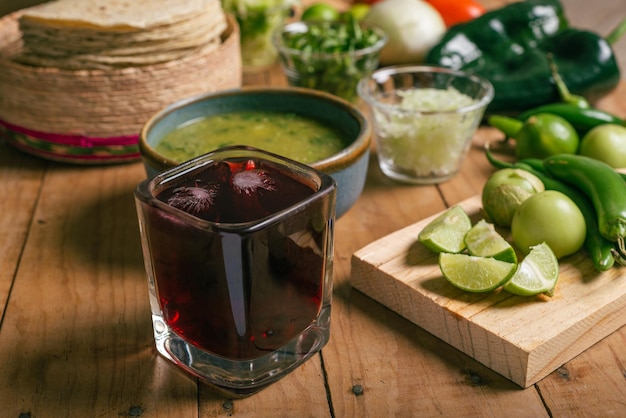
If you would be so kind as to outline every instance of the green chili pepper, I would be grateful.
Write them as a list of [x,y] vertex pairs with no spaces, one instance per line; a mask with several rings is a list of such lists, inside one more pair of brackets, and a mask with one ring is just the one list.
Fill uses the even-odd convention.
[[543,183],[546,190],[553,190],[561,192],[570,198],[577,206],[583,215],[586,226],[586,233],[584,245],[592,260],[595,268],[599,271],[605,271],[611,268],[615,262],[615,258],[613,253],[615,250],[615,244],[611,241],[607,239],[600,233],[595,209],[588,198],[574,187],[557,180],[547,174],[543,161],[539,159],[526,159],[511,163],[498,160],[493,156],[487,145],[486,150],[486,155],[490,163],[497,168],[517,168],[525,170],[537,176]]
[[534,115],[542,113],[548,113],[557,115],[568,121],[576,130],[581,138],[590,130],[598,125],[607,124],[616,124],[626,126],[626,121],[610,113],[593,107],[585,108],[577,107],[567,103],[551,103],[534,108],[519,115],[518,119],[524,121]]
[[610,166],[598,160],[580,155],[562,154],[549,157],[544,160],[544,165],[547,171],[552,177],[577,187],[590,199],[596,211],[598,227],[604,237],[614,242],[626,236],[626,183],[620,175]]
[[547,57],[549,61],[552,75],[560,96],[561,102],[543,105],[529,110],[518,116],[519,120],[525,121],[532,116],[543,113],[548,113],[557,115],[568,121],[574,128],[581,139],[590,130],[598,125],[607,124],[613,124],[624,125],[626,121],[612,114],[593,107],[589,103],[584,97],[572,94],[561,77],[551,54],[549,53]]
[[[430,50],[425,59],[426,63],[477,73],[488,79],[494,86],[495,96],[488,108],[488,113],[517,113],[545,104],[559,101],[559,93],[551,75],[550,64],[546,54],[551,54],[565,83],[574,94],[594,99],[611,91],[620,82],[620,70],[609,42],[613,42],[624,32],[616,30],[607,40],[589,31],[570,28],[559,0],[528,0],[512,3],[489,12],[468,22],[450,27],[441,41]],[[619,27],[626,27],[626,19]]]
[[547,53],[546,56],[548,60],[552,77],[557,88],[558,93],[561,100],[563,102],[579,108],[587,108],[592,107],[588,101],[585,97],[578,95],[572,94],[564,81],[560,75],[552,53]]

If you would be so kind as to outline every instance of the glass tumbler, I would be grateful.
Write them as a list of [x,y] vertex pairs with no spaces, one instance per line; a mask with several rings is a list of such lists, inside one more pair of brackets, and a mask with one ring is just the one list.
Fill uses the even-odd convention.
[[237,146],[225,148],[206,154],[141,182],[135,192],[143,253],[147,276],[155,342],[159,353],[183,369],[230,396],[240,397],[252,394],[281,378],[320,350],[329,340],[336,186],[331,177],[308,166],[254,148]]

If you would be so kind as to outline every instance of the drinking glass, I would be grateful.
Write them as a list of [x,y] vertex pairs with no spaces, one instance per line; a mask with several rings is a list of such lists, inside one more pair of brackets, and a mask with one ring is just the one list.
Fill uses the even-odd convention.
[[142,181],[136,188],[135,197],[148,284],[155,342],[159,353],[188,372],[231,396],[244,396],[252,394],[281,378],[320,350],[329,340],[336,186],[331,177],[308,166],[254,148],[238,146],[216,150]]

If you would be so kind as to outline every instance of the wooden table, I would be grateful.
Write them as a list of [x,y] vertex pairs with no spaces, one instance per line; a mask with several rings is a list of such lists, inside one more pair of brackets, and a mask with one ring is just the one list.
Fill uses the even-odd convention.
[[[499,135],[489,128],[481,128],[462,170],[452,181],[436,186],[409,186],[391,182],[380,173],[373,154],[365,190],[355,206],[336,223],[334,290],[331,340],[321,353],[276,384],[249,398],[233,400],[222,397],[166,362],[154,350],[147,290],[132,190],[146,176],[141,163],[98,167],[72,166],[41,160],[16,151],[0,140],[0,292],[0,417],[203,417],[216,416],[311,417],[461,416],[468,417],[622,417],[626,416],[626,328],[622,328],[525,390],[436,338],[349,286],[351,254],[369,243],[480,192],[486,177],[492,172],[481,151],[482,143]],[[586,0],[565,0],[566,10],[581,25],[613,27],[626,9],[626,1],[597,0],[590,9]],[[626,118],[626,83],[622,83],[615,92],[597,104]],[[286,84],[277,68],[259,77],[246,77],[246,84]],[[503,2],[492,0],[483,2],[492,8]],[[626,58],[623,39],[618,54]]]

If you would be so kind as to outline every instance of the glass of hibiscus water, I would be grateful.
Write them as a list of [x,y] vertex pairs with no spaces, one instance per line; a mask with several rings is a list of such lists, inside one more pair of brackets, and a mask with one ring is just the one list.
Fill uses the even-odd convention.
[[319,351],[329,340],[336,185],[331,177],[310,167],[260,150],[247,147],[228,147],[201,156],[140,183],[135,192],[143,252],[147,274],[156,348],[160,354],[188,372],[231,396],[245,396],[255,393],[284,376]]

